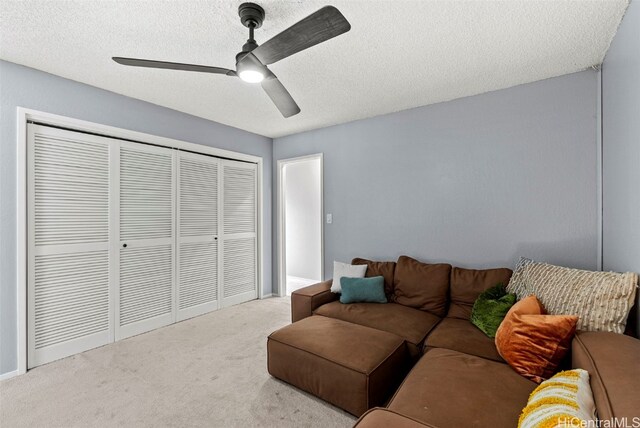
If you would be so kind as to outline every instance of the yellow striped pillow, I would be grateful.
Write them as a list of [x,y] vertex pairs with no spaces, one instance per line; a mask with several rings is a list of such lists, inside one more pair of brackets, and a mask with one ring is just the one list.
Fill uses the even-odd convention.
[[586,425],[590,421],[595,421],[595,406],[589,382],[589,373],[581,368],[560,372],[542,383],[531,393],[527,405],[523,410],[519,419],[518,428],[566,428],[593,425]]

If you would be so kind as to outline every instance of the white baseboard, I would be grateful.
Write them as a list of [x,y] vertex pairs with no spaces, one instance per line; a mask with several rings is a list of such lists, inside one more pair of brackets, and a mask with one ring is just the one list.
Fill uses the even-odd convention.
[[270,294],[263,294],[261,298],[262,299],[264,299],[274,297],[273,293],[268,293]]
[[1,381],[17,376],[19,373],[18,369],[13,371],[1,374],[0,375],[0,381]]

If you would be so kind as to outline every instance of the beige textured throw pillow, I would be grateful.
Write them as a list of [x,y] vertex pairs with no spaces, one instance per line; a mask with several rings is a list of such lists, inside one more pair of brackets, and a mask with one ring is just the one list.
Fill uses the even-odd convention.
[[331,291],[334,293],[341,293],[341,283],[340,281],[342,277],[357,278],[364,278],[367,270],[367,265],[350,265],[345,263],[334,261],[334,270],[333,279],[331,287]]
[[634,302],[638,277],[637,273],[596,272],[562,267],[521,258],[510,280],[507,291],[516,294],[519,299],[534,294],[551,315],[575,315],[579,317],[577,330],[623,333],[626,325],[628,314]]

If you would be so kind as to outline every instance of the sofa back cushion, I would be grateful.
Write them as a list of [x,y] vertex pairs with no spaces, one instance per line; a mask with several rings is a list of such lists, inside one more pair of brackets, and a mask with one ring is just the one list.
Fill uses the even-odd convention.
[[447,316],[450,317],[470,320],[471,312],[474,303],[482,292],[500,283],[507,285],[512,273],[511,269],[505,268],[487,269],[483,270],[469,269],[454,267],[451,272],[450,300],[450,304]]
[[446,314],[447,300],[451,270],[451,264],[427,264],[406,256],[401,256],[397,261],[394,278],[393,301],[400,304],[430,312],[437,316],[442,317]]
[[361,265],[366,264],[367,266],[365,277],[371,277],[382,276],[384,279],[384,283],[385,295],[390,302],[393,294],[394,275],[396,267],[396,262],[388,261],[383,262],[377,261],[373,261],[361,258],[354,258],[351,263],[354,265]]

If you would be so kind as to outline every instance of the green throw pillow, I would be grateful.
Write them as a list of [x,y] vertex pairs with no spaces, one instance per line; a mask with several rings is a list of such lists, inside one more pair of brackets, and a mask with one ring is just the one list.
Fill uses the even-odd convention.
[[506,287],[501,283],[488,289],[479,295],[473,306],[471,314],[471,322],[488,336],[494,339],[497,329],[511,307],[516,301],[516,295],[511,293],[507,293]]
[[342,289],[340,299],[340,303],[356,303],[360,302],[379,303],[387,303],[386,296],[384,290],[384,279],[381,275],[376,277],[362,278],[357,278],[341,277],[340,284]]

